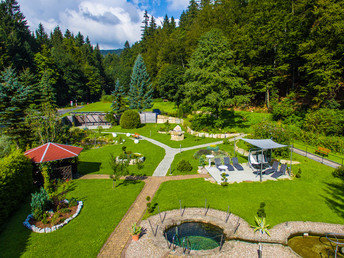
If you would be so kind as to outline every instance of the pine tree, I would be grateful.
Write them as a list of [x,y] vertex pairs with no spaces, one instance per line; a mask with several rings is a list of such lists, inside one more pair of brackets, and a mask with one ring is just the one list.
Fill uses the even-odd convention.
[[117,79],[114,90],[112,93],[113,98],[113,102],[111,106],[113,111],[117,116],[122,114],[125,111],[126,107],[125,94],[124,90],[119,81],[119,79]]
[[139,54],[136,59],[132,72],[130,86],[129,94],[129,98],[130,108],[133,109],[143,110],[151,107],[153,91],[152,85],[150,82],[150,78],[145,65],[141,54]]
[[21,140],[21,138],[24,137],[26,130],[24,126],[25,114],[25,110],[29,103],[29,97],[31,93],[31,89],[29,87],[22,85],[19,81],[15,72],[13,68],[7,68],[2,73],[0,79],[0,126],[4,126],[4,133],[12,138],[17,144],[19,147]]
[[40,92],[40,102],[43,103],[49,103],[53,106],[55,106],[56,100],[55,93],[54,93],[50,78],[49,73],[48,71],[45,71],[42,76],[41,80],[39,84]]
[[142,21],[143,25],[142,27],[141,25],[141,32],[142,30],[141,39],[143,42],[146,38],[148,34],[148,32],[149,18],[148,13],[146,9],[144,15],[144,20]]

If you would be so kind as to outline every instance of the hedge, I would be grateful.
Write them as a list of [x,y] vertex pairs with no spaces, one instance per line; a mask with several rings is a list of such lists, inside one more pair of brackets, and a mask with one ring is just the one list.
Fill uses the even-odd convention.
[[19,150],[15,150],[9,155],[0,160],[0,168],[1,166],[0,175],[0,228],[12,212],[16,210],[27,197],[29,197],[29,193],[31,192],[33,187],[32,174],[32,165],[31,161],[22,154]]
[[120,119],[120,126],[125,129],[132,129],[140,127],[141,123],[140,120],[140,116],[138,112],[133,110],[126,110],[122,115]]

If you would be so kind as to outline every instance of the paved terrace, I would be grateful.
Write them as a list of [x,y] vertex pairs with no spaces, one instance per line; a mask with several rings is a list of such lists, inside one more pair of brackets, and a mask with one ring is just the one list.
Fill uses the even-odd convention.
[[[226,172],[226,178],[228,179],[228,183],[253,182],[261,181],[260,180],[260,176],[259,171],[255,171],[247,164],[249,163],[243,163],[241,164],[244,169],[245,170],[241,171],[235,169],[235,171],[231,171],[225,170],[221,171],[214,166],[208,167],[204,167],[219,185],[222,181],[222,177],[221,174]],[[279,176],[277,179],[271,176],[273,174],[267,175],[262,174],[262,181],[272,180],[276,181],[278,179],[290,179],[290,176],[286,174],[286,175]]]

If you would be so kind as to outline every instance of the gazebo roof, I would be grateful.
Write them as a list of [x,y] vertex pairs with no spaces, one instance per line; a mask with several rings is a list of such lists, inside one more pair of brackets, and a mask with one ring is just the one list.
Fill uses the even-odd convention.
[[83,149],[84,148],[68,145],[53,143],[50,142],[45,144],[27,151],[23,154],[30,158],[33,162],[38,163],[40,163],[65,159],[76,157],[80,154]]
[[284,145],[277,143],[270,139],[252,139],[240,138],[243,140],[261,149],[271,149],[287,147],[289,145]]

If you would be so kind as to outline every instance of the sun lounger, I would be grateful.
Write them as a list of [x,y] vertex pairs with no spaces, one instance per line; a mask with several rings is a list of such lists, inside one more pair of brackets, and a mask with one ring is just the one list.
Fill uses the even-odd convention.
[[279,171],[277,171],[272,175],[271,176],[271,177],[276,178],[278,178],[280,176],[285,175],[287,167],[287,166],[286,164],[282,164]]
[[232,159],[233,165],[236,169],[241,171],[245,169],[242,167],[238,161],[238,158],[237,157],[233,157]]
[[274,160],[272,167],[267,169],[264,171],[263,172],[264,174],[269,175],[269,174],[274,173],[278,171],[279,162],[275,161]]
[[234,171],[234,167],[230,164],[230,158],[228,157],[224,157],[224,165],[226,165],[229,172],[230,171]]
[[222,165],[221,162],[220,158],[216,158],[214,159],[215,163],[215,165],[218,169],[219,167],[220,166]]

